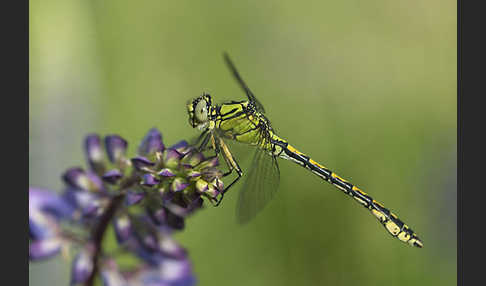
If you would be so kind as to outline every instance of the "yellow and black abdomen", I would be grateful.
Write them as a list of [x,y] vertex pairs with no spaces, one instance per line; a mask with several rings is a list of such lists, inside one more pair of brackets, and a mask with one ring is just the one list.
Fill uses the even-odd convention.
[[423,243],[412,230],[405,224],[393,213],[360,189],[340,177],[336,174],[297,150],[286,141],[275,134],[270,126],[269,122],[264,115],[256,111],[252,105],[248,101],[226,103],[218,107],[215,123],[217,130],[223,137],[256,146],[267,151],[270,155],[290,160],[311,171],[318,176],[336,187],[351,197],[371,212],[380,222],[391,235],[408,244],[418,247],[422,247]]
[[359,203],[370,211],[380,222],[391,235],[408,244],[421,248],[423,244],[416,234],[393,213],[360,189],[340,177],[336,174],[320,164],[313,160],[308,156],[300,152],[286,142],[286,141],[276,137],[272,143],[279,147],[279,152],[274,154],[285,159],[290,160],[308,169],[321,178],[330,183],[354,199]]

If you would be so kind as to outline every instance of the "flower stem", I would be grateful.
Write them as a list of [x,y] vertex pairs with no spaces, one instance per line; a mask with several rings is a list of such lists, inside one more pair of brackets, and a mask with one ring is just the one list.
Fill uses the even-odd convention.
[[125,196],[124,192],[115,196],[111,201],[106,210],[101,217],[98,224],[93,230],[91,237],[91,239],[94,245],[95,249],[93,257],[93,270],[91,274],[85,283],[85,286],[93,286],[98,271],[98,267],[99,257],[101,253],[102,249],[101,245],[103,240],[104,235],[112,219],[121,203],[123,202]]

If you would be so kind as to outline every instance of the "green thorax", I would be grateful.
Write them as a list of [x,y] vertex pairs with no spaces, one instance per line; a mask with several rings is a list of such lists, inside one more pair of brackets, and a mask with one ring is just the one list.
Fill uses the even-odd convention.
[[271,126],[269,121],[261,112],[257,111],[253,104],[248,101],[242,101],[238,102],[232,102],[223,104],[219,106],[215,107],[215,119],[214,117],[215,126],[214,126],[223,137],[243,143],[258,146],[272,152],[276,152],[275,147],[271,142],[277,140],[285,142],[285,141],[275,134]]

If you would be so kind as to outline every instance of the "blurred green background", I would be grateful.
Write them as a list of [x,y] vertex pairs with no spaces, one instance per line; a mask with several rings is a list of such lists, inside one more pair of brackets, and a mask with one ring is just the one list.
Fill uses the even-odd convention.
[[[131,143],[130,154],[148,129],[154,126],[162,130],[166,144],[193,137],[198,133],[188,125],[185,102],[205,91],[211,93],[215,100],[244,99],[244,95],[231,77],[222,60],[222,51],[229,52],[247,83],[267,109],[267,114],[279,134],[301,150],[360,187],[392,210],[418,233],[426,246],[422,249],[412,248],[392,238],[366,210],[304,169],[290,162],[280,161],[281,181],[279,194],[250,225],[240,226],[235,223],[234,214],[238,188],[231,190],[220,208],[208,207],[188,220],[186,230],[176,236],[189,251],[200,285],[456,285],[456,1],[388,1],[382,0],[304,1],[220,1],[30,0],[30,50],[29,185],[58,190],[62,187],[60,175],[68,166],[85,165],[81,146],[84,135],[90,132],[120,134]],[[69,264],[59,259],[29,265],[30,285],[68,285]]]

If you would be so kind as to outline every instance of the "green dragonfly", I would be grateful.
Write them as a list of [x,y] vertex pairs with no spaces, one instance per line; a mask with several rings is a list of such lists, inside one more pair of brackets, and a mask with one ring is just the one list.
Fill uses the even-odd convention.
[[256,149],[249,172],[238,197],[237,218],[240,223],[246,223],[265,207],[277,190],[279,185],[280,175],[277,158],[281,158],[292,161],[309,170],[322,179],[330,183],[351,197],[371,212],[392,236],[413,246],[421,248],[423,244],[416,234],[393,213],[360,189],[342,178],[330,170],[296,149],[285,140],[276,134],[265,114],[265,109],[248,87],[241,77],[226,52],[224,56],[225,61],[233,75],[247,96],[248,100],[240,101],[232,101],[218,105],[212,103],[211,95],[205,93],[187,104],[190,125],[202,132],[196,141],[200,150],[213,149],[217,156],[221,154],[228,167],[228,171],[222,176],[227,176],[234,172],[237,176],[222,192],[221,196],[216,205],[220,203],[227,191],[243,176],[243,172],[225,140],[231,140],[239,142],[255,147]]

